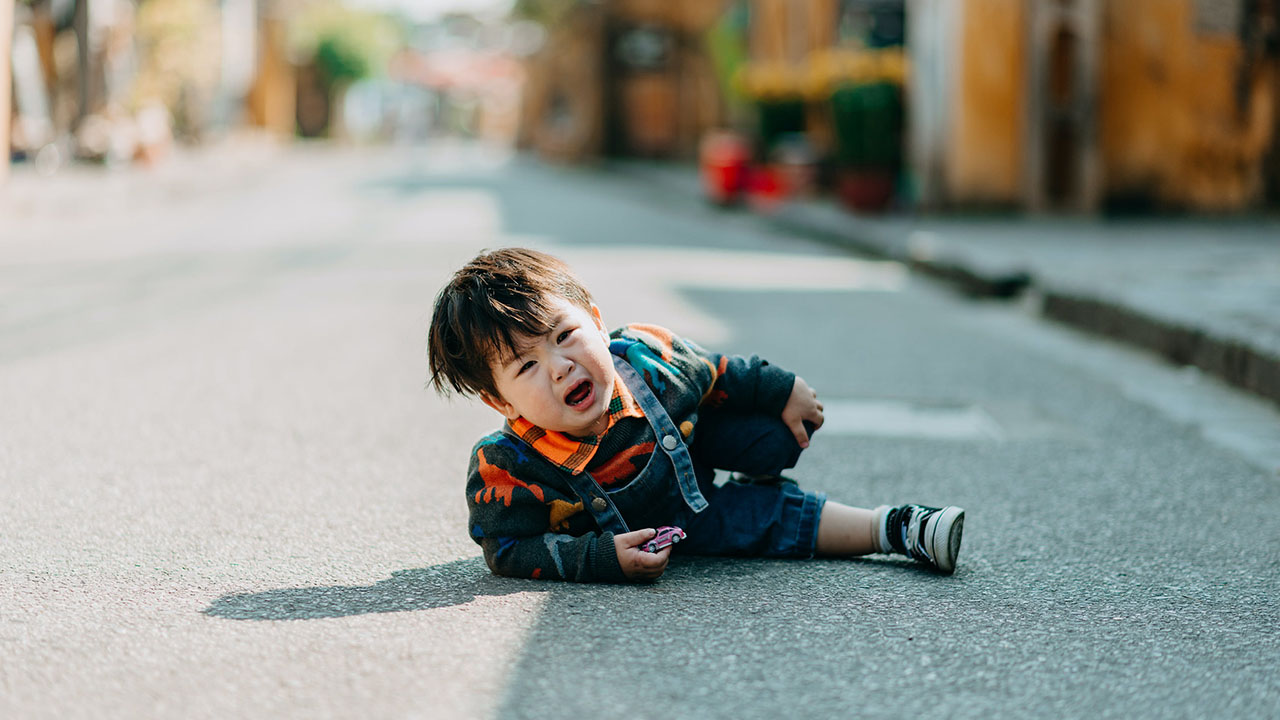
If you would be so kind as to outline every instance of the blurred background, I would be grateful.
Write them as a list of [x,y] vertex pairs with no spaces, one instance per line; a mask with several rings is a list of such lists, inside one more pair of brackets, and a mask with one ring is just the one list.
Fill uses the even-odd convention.
[[[1277,717],[1280,696],[1280,153],[1278,0],[0,0],[0,718],[587,717],[756,718],[845,716],[896,717],[935,712],[980,717]],[[424,353],[433,296],[476,251],[518,244],[564,257],[598,297],[607,326],[653,322],[720,352],[760,355],[798,372],[823,394],[826,424],[799,474],[807,487],[865,506],[898,499],[971,508],[962,572],[946,582],[884,562],[688,562],[654,587],[582,586],[491,577],[470,535],[462,493],[471,444],[499,420],[485,405],[435,397]],[[614,648],[632,653],[619,673]]]
[[792,195],[829,194],[851,210],[1002,210],[1068,213],[1255,212],[1280,205],[1280,157],[1277,150],[1280,49],[1276,0],[700,0],[0,0],[0,147],[6,147],[0,179],[18,165],[44,176],[78,164],[117,166],[163,164],[175,149],[252,136],[276,145],[321,139],[337,143],[423,144],[447,136],[524,149],[550,161],[577,164],[615,157],[699,161],[706,194],[723,203],[747,199],[766,206]]

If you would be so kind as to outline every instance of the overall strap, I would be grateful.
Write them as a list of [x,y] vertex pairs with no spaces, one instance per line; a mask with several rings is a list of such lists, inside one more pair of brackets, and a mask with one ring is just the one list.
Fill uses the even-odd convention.
[[610,345],[614,355],[614,365],[619,375],[640,405],[654,432],[656,444],[670,459],[679,488],[686,504],[696,513],[701,512],[708,507],[708,503],[698,487],[696,473],[687,447],[669,415],[640,375],[615,349],[620,343]]

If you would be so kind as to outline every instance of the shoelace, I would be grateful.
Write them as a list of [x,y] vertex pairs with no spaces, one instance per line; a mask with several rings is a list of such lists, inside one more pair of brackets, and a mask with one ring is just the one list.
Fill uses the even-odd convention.
[[934,562],[932,557],[925,548],[922,542],[925,524],[928,519],[938,512],[938,509],[912,505],[909,509],[909,518],[905,530],[904,543],[908,555],[914,559]]
[[923,541],[926,523],[939,509],[916,505],[903,505],[889,510],[887,534],[894,550],[913,559],[935,562],[924,546]]

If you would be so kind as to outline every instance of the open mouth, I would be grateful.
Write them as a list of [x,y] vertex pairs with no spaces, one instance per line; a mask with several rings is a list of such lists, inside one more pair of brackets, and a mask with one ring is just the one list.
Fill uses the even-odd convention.
[[585,403],[591,397],[593,386],[589,380],[584,380],[572,388],[565,398],[565,403],[572,407],[578,407]]

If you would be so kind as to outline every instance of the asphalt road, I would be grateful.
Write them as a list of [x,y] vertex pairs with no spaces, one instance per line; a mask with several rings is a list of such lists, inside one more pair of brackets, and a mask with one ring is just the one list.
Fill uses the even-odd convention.
[[[1037,321],[1019,307],[967,301],[898,267],[770,232],[747,214],[723,212],[602,171],[547,168],[466,147],[431,150],[290,150],[267,159],[212,155],[149,173],[55,179],[40,193],[19,176],[0,228],[0,718],[339,717],[438,718],[661,717],[1280,717],[1280,413],[1199,376]],[[497,421],[482,405],[438,399],[425,390],[424,334],[432,297],[451,271],[481,248],[516,244],[560,253],[594,289],[608,323],[655,321],[719,350],[760,354],[805,376],[830,406],[828,421],[794,474],[806,485],[850,504],[949,503],[969,509],[957,574],[942,578],[893,559],[782,561],[677,558],[656,585],[584,586],[491,577],[466,533],[462,489],[469,445]]]

